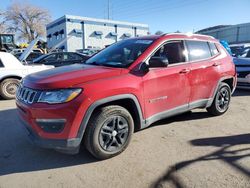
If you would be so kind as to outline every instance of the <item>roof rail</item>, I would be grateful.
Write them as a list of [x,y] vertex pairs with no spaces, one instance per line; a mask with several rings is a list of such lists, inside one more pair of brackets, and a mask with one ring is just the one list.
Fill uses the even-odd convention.
[[165,33],[160,36],[174,35],[184,35],[191,36],[189,35],[193,36],[191,35],[196,36],[203,36],[208,37],[214,39],[215,39],[213,36],[200,34],[192,33]]

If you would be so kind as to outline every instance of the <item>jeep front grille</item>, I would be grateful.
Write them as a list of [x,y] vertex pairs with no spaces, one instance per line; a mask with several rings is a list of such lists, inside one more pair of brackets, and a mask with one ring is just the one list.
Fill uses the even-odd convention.
[[17,99],[25,103],[32,104],[36,98],[37,96],[37,94],[38,92],[32,89],[24,87],[20,85],[17,91],[16,96]]

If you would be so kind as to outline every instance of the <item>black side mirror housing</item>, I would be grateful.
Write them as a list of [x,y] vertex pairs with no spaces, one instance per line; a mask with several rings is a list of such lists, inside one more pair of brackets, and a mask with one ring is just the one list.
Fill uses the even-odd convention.
[[166,57],[151,57],[149,60],[149,68],[165,67],[167,67],[169,63],[168,60],[168,58]]

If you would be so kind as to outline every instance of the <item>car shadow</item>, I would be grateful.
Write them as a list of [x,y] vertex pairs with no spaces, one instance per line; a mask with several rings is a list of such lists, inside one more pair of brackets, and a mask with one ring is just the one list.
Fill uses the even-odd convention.
[[83,148],[80,153],[76,155],[69,155],[60,153],[53,150],[44,149],[34,146],[28,139],[27,133],[25,128],[19,122],[16,109],[11,109],[9,110],[0,111],[0,130],[1,134],[0,139],[0,176],[14,173],[34,171],[50,169],[59,168],[77,165],[81,164],[92,163],[97,161],[92,155]]
[[212,161],[216,160],[218,161],[222,161],[235,169],[240,173],[249,178],[250,176],[250,169],[243,166],[243,163],[236,163],[241,159],[248,157],[250,157],[250,147],[246,147],[241,149],[235,149],[232,147],[239,145],[243,145],[250,144],[250,134],[240,134],[242,135],[237,135],[221,137],[205,138],[193,140],[190,141],[190,144],[194,146],[200,146],[204,147],[209,146],[214,146],[219,148],[216,151],[199,157],[191,160],[184,161],[177,163],[168,169],[163,176],[159,177],[156,181],[152,183],[151,187],[153,188],[163,187],[163,184],[167,182],[172,183],[176,187],[180,188],[187,187],[183,182],[181,178],[178,176],[178,172],[183,169],[202,161]]
[[[29,140],[26,129],[20,123],[16,109],[0,110],[0,130],[1,134],[0,139],[0,176],[14,173],[36,171],[49,169],[60,168],[71,166],[80,165],[90,163],[98,162],[88,151],[83,148],[79,154],[75,155],[69,155],[60,153],[53,150],[43,149],[33,145]],[[203,112],[190,112],[175,117],[160,121],[155,124],[156,125],[164,124],[176,121],[183,121],[191,119],[196,119],[205,118],[209,117],[206,112],[202,113]]]

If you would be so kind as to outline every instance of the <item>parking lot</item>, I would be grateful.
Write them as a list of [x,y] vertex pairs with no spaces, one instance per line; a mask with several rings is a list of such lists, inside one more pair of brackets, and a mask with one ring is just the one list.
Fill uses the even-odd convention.
[[132,141],[127,150],[119,156],[103,161],[99,161],[93,158],[88,152],[83,149],[80,154],[72,156],[63,154],[49,150],[41,149],[32,145],[27,138],[26,132],[20,124],[17,117],[14,100],[10,101],[0,100],[0,188],[29,187],[147,187],[216,187],[220,188],[225,187],[250,187],[250,107],[249,103],[250,99],[250,92],[242,90],[236,92],[232,98],[230,109],[225,115],[217,117],[212,117],[207,114],[205,110],[197,110],[158,122],[145,130],[137,132],[133,135]]

